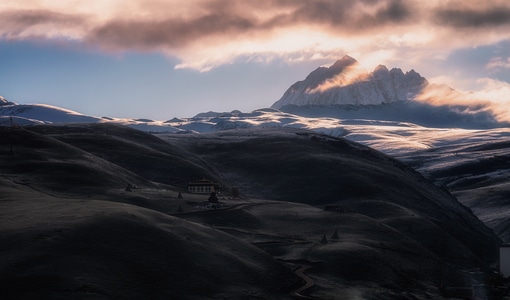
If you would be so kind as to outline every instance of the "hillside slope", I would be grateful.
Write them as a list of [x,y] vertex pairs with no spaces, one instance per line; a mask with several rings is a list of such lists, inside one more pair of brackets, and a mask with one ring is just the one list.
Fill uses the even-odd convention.
[[[0,239],[2,260],[0,267],[1,297],[18,299],[34,297],[25,287],[48,298],[131,298],[184,298],[188,299],[213,298],[288,298],[290,291],[304,283],[291,273],[307,274],[315,284],[301,295],[333,300],[339,295],[393,299],[417,299],[438,298],[440,285],[454,285],[464,282],[460,270],[476,268],[484,270],[496,259],[499,239],[468,210],[443,190],[437,188],[412,169],[385,155],[356,143],[299,129],[266,128],[225,131],[207,134],[165,134],[156,136],[111,124],[60,125],[2,129],[0,152]],[[220,195],[219,207],[208,206],[207,195],[183,193],[183,199],[176,197],[177,188],[167,184],[182,183],[199,174],[220,180],[226,189],[234,186],[251,199],[227,199],[227,195]],[[126,183],[140,185],[131,192],[123,191]]]
[[506,242],[510,241],[509,203],[508,198],[510,194],[510,185],[507,180],[510,175],[510,157],[508,153],[510,146],[510,138],[509,129],[503,128],[498,130],[486,131],[464,132],[457,130],[456,134],[450,131],[447,139],[442,140],[439,134],[435,134],[438,140],[429,139],[430,148],[425,151],[413,151],[409,152],[403,151],[395,154],[399,159],[409,164],[418,170],[437,185],[446,187],[450,191],[465,205],[471,208],[477,216]]
[[300,280],[265,252],[220,231],[132,205],[87,199],[60,199],[45,195],[20,185],[13,185],[0,177],[0,279],[0,298],[5,299],[195,299],[232,297],[239,299],[248,296],[256,298],[287,299],[289,288]]
[[373,218],[411,238],[439,257],[461,264],[471,264],[478,260],[494,260],[499,240],[469,209],[463,206],[449,194],[433,185],[417,172],[389,157],[364,146],[340,139],[301,130],[289,129],[248,129],[198,135],[166,135],[165,139],[178,144],[208,161],[223,174],[225,180],[238,187],[240,191],[249,197],[253,197],[310,204],[316,206],[336,205],[343,211],[359,213]]
[[[12,169],[6,171],[14,174],[18,173],[27,178],[32,176],[33,180],[47,180],[49,185],[51,180],[55,183],[54,188],[61,182],[63,188],[67,185],[80,185],[91,188],[95,186],[125,187],[129,183],[136,185],[149,185],[154,182],[172,185],[182,189],[186,188],[189,181],[206,177],[216,179],[215,173],[207,168],[207,164],[195,156],[173,145],[167,143],[150,134],[123,126],[112,124],[68,124],[70,125],[30,126],[25,129],[0,128],[2,133],[0,140],[4,146],[2,150],[7,158],[12,147],[11,158],[5,168],[12,164]],[[58,171],[67,167],[72,168],[82,168],[77,170]]]

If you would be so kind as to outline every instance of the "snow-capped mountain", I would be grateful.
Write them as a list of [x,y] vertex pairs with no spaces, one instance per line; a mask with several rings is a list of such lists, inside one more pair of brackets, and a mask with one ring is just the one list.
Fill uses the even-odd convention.
[[11,116],[19,118],[23,118],[29,120],[35,120],[43,122],[56,123],[81,122],[87,122],[89,123],[98,122],[101,118],[85,115],[77,112],[54,106],[42,104],[17,104],[10,102],[10,104],[0,106],[1,115],[6,116]]
[[319,67],[308,75],[305,80],[297,82],[290,87],[279,100],[273,104],[272,108],[280,109],[287,105],[295,105],[299,106],[308,105],[376,105],[414,99],[429,82],[414,70],[404,73],[401,69],[395,68],[388,70],[386,66],[380,65],[372,72],[367,72],[353,57],[345,56],[329,67]]
[[433,103],[438,103],[437,98],[462,99],[464,95],[445,85],[429,84],[427,80],[414,70],[405,73],[399,68],[389,69],[381,64],[372,72],[367,72],[353,57],[345,56],[329,67],[319,67],[308,75],[305,80],[297,82],[290,87],[279,100],[274,103],[271,107],[280,111],[304,117],[320,118],[324,117],[340,119],[359,119],[413,123],[424,127],[484,129],[510,126],[497,118],[489,108],[471,107],[467,104],[448,104],[446,100],[440,105]]

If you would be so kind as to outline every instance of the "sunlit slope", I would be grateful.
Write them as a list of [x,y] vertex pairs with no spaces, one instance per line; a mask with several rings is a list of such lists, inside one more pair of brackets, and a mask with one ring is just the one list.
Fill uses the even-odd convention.
[[1,174],[18,182],[29,185],[37,189],[44,189],[54,191],[77,191],[81,192],[98,190],[102,190],[108,187],[114,187],[118,188],[125,187],[128,183],[140,185],[152,185],[148,180],[113,163],[51,137],[20,128],[0,128],[0,158],[2,162],[0,169]]
[[[123,126],[108,124],[73,124],[57,126],[35,126],[29,127],[25,130],[16,130],[4,129],[5,134],[1,138],[5,141],[6,147],[3,151],[9,151],[9,146],[14,148],[13,164],[21,160],[26,160],[25,156],[35,156],[34,161],[29,163],[27,173],[39,172],[44,173],[43,178],[56,174],[54,170],[66,165],[96,170],[106,174],[97,174],[78,169],[67,172],[62,171],[62,178],[54,181],[64,183],[74,177],[79,177],[73,184],[93,185],[100,184],[104,185],[124,174],[138,175],[138,181],[130,178],[119,179],[110,184],[125,187],[127,183],[135,184],[146,183],[150,181],[173,185],[182,188],[186,188],[189,181],[204,177],[216,178],[214,174],[209,170],[204,162],[175,146],[169,144],[150,134]],[[40,165],[39,169],[34,169],[36,165]],[[47,144],[52,146],[46,150]],[[87,162],[75,164],[83,160]],[[41,141],[41,146],[35,141]]]
[[359,213],[377,220],[410,237],[441,258],[456,260],[460,263],[485,258],[494,258],[496,254],[493,250],[498,244],[498,239],[474,215],[446,192],[438,188],[412,169],[389,157],[364,146],[341,139],[317,134],[307,131],[287,129],[271,130],[273,129],[257,130],[250,129],[197,135],[168,135],[167,138],[173,143],[178,143],[213,164],[217,170],[221,171],[226,181],[236,186],[247,196],[310,204],[321,207],[328,205],[337,205],[342,211]]
[[249,295],[256,298],[288,298],[288,289],[298,282],[298,278],[269,255],[258,248],[219,231],[150,210],[126,204],[86,199],[57,199],[32,190],[28,186],[11,184],[8,180],[0,179],[0,279],[1,285],[0,298],[5,299],[196,299],[229,297],[240,299]]
[[510,173],[510,158],[509,154],[510,140],[508,129],[497,129],[499,130],[466,132],[462,135],[451,134],[444,142],[430,139],[430,148],[426,151],[418,151],[396,154],[398,158],[413,166],[436,184],[447,188],[465,205],[471,208],[475,214],[498,234],[504,241],[510,241],[510,233],[508,219],[510,213],[507,208],[510,204],[508,199],[510,194],[510,184],[508,180]]

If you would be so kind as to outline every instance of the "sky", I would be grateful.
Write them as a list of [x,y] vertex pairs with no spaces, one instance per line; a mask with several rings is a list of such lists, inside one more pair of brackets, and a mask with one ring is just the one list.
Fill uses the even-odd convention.
[[15,103],[42,103],[57,106],[95,116],[142,118],[165,120],[175,117],[190,117],[200,112],[240,110],[246,112],[270,106],[279,99],[290,85],[304,78],[317,67],[330,65],[347,54],[356,59],[369,71],[381,64],[407,71],[414,69],[431,82],[446,84],[471,96],[465,99],[444,99],[440,101],[490,101],[501,114],[509,110],[510,98],[510,2],[503,0],[480,1],[476,0],[280,0],[192,0],[188,1],[168,0],[1,0],[0,5],[0,95]]

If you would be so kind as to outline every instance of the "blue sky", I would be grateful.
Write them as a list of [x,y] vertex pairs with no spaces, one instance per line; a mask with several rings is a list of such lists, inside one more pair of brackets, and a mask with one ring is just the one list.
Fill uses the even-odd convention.
[[127,2],[118,0],[91,1],[28,0],[24,1],[4,0],[0,5],[0,95],[16,103],[45,103],[96,116],[148,118],[162,120],[178,117],[189,117],[201,112],[241,110],[248,111],[269,106],[279,98],[289,86],[321,65],[329,65],[346,54],[355,58],[370,71],[379,64],[408,70],[413,69],[433,82],[445,83],[463,92],[470,92],[498,103],[504,110],[510,99],[510,4],[501,0],[484,3],[468,0],[461,1],[375,0],[340,1],[326,0],[263,0],[257,2],[226,0],[197,0],[184,3],[172,0],[135,0]]
[[179,60],[159,53],[108,53],[87,49],[80,49],[79,45],[62,46],[45,43],[0,41],[1,70],[0,75],[0,94],[9,100],[18,103],[45,103],[70,109],[86,114],[102,116],[149,118],[159,120],[169,119],[173,117],[189,117],[201,112],[210,111],[230,111],[235,109],[247,111],[268,107],[282,96],[283,92],[294,82],[302,79],[312,70],[321,65],[317,61],[289,64],[281,60],[269,63],[249,62],[245,61],[219,66],[207,72],[202,72],[192,69],[174,69]]

